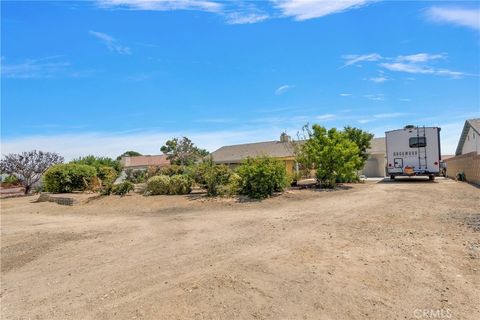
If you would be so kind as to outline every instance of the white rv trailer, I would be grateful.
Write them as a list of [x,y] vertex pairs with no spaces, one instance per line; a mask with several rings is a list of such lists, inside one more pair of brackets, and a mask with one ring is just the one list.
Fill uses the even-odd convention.
[[440,162],[441,158],[440,151],[440,128],[436,127],[416,127],[412,125],[408,125],[401,129],[385,132],[386,140],[387,162],[387,172],[392,180],[397,176],[405,176],[424,175],[429,176],[429,180],[434,180],[435,175],[438,175],[440,171]]

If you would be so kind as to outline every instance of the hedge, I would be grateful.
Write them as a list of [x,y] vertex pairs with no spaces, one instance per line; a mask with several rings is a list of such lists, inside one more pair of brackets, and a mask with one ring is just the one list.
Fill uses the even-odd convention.
[[66,164],[58,164],[51,167],[47,170],[43,177],[44,186],[46,191],[56,193],[65,193],[75,191],[82,191],[87,189],[95,181],[97,172],[95,168],[88,165],[72,163]]

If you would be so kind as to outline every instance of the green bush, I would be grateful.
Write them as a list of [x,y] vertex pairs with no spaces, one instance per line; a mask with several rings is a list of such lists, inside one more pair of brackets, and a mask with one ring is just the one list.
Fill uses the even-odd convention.
[[10,175],[6,176],[3,180],[2,183],[14,185],[19,183],[20,182],[18,178],[14,175]]
[[194,173],[194,178],[196,183],[207,190],[207,194],[210,196],[214,196],[227,193],[230,194],[230,192],[226,192],[229,180],[233,173],[229,167],[225,165],[217,165],[211,161],[206,161],[196,166]]
[[158,175],[148,179],[146,188],[145,193],[147,195],[174,195],[187,194],[191,192],[192,180],[188,176],[182,175],[174,175],[170,177],[165,175]]
[[241,181],[241,179],[239,175],[233,172],[230,176],[226,184],[223,184],[218,187],[217,192],[218,195],[229,196],[233,196],[238,194],[240,189]]
[[178,195],[187,194],[191,192],[192,188],[192,182],[191,178],[185,175],[174,175],[170,177],[170,179],[169,194],[174,195]]
[[103,185],[109,184],[113,183],[116,179],[118,175],[117,171],[113,168],[108,166],[100,166],[97,170],[97,177],[101,180]]
[[125,169],[126,179],[126,180],[131,182],[134,183],[141,183],[145,182],[147,177],[147,173],[146,170],[136,169],[127,169],[126,171]]
[[161,167],[159,170],[158,174],[163,175],[169,176],[180,175],[184,174],[185,170],[185,167],[178,165],[171,165],[169,166]]
[[267,157],[260,157],[256,158],[247,158],[237,170],[237,172],[241,179],[239,189],[241,194],[245,194],[252,198],[262,199],[270,196],[275,192],[283,191],[288,184],[286,169],[283,163],[273,158]]
[[43,181],[45,189],[47,192],[61,193],[86,190],[92,184],[96,178],[96,170],[94,167],[87,165],[72,163],[66,164],[58,164],[51,167],[47,170],[43,177]]
[[95,167],[98,171],[100,167],[105,166],[107,166],[113,168],[117,173],[117,174],[121,172],[122,170],[122,166],[120,162],[121,161],[110,159],[112,158],[104,157],[98,157],[91,155],[83,157],[81,157],[73,160],[71,163],[82,164],[89,165]]
[[133,191],[135,187],[133,183],[128,181],[124,181],[124,182],[114,185],[112,191],[113,194],[123,196],[130,192],[131,191]]
[[154,176],[148,179],[146,188],[145,193],[148,195],[162,195],[169,194],[170,177],[169,176],[161,175],[157,175],[159,176]]

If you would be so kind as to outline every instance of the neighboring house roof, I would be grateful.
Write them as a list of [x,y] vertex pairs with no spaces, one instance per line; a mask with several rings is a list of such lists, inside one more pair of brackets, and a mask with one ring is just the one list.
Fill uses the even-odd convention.
[[168,160],[166,155],[148,155],[144,156],[130,156],[122,157],[121,162],[124,168],[139,167],[158,166],[165,166],[170,165],[170,161]]
[[217,163],[237,163],[249,157],[268,156],[277,158],[294,157],[294,145],[290,142],[270,141],[265,142],[261,142],[227,146],[222,147],[211,154],[213,161]]
[[371,146],[367,151],[368,153],[373,154],[386,154],[386,144],[385,137],[382,137],[378,138],[373,138],[371,141]]
[[[294,143],[291,142],[271,141],[263,142],[224,146],[210,154],[215,163],[238,163],[249,157],[268,156],[276,158],[288,158],[295,157],[294,148]],[[371,142],[371,148],[367,151],[372,154],[386,154],[385,138],[374,138]],[[295,143],[304,143],[304,141],[296,141]]]
[[466,120],[460,138],[455,154],[457,155],[461,155],[463,147],[464,144],[470,128],[472,128],[480,137],[480,118],[475,118],[477,119],[472,119]]
[[445,160],[455,157],[455,155],[441,155],[441,160]]

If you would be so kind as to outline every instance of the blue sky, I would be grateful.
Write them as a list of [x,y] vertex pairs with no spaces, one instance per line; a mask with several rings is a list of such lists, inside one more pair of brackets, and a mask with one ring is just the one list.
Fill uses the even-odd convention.
[[165,140],[175,136],[188,135],[200,146],[212,151],[223,145],[276,139],[283,130],[294,136],[304,123],[319,123],[328,127],[357,126],[382,137],[384,131],[401,127],[407,124],[441,126],[443,154],[453,153],[465,119],[480,116],[480,2],[410,1],[375,1],[357,0],[332,2],[296,0],[260,1],[231,1],[108,0],[89,2],[58,1],[50,2],[1,1],[1,138],[3,154],[36,148],[60,153],[68,159],[87,154],[115,156],[126,150],[135,150],[148,154],[157,154]]

